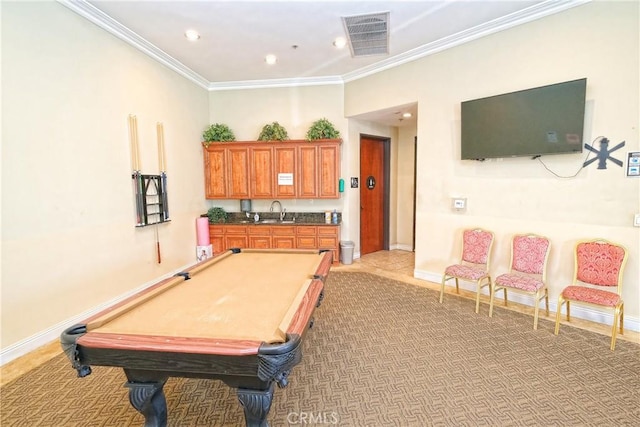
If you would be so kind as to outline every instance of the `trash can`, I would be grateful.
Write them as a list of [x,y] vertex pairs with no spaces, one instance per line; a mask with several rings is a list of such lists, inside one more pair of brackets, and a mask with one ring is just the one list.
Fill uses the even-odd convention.
[[341,253],[341,263],[347,265],[352,264],[353,261],[354,243],[353,241],[340,241]]

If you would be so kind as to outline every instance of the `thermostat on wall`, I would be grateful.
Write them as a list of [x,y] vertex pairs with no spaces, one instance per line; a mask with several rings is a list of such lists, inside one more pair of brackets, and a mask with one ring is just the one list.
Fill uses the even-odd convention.
[[455,211],[459,211],[459,212],[467,210],[466,209],[466,198],[452,198],[452,207]]

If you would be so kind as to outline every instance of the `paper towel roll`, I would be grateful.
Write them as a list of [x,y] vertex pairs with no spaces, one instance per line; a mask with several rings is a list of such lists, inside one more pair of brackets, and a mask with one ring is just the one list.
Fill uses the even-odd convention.
[[210,245],[209,223],[207,217],[199,217],[196,221],[197,242],[197,246],[206,246]]

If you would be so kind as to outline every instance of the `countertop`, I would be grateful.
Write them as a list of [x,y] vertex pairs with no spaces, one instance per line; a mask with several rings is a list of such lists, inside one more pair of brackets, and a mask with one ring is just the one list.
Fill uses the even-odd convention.
[[[327,223],[325,219],[325,212],[302,212],[298,213],[294,212],[286,212],[285,219],[280,222],[278,213],[268,212],[263,213],[259,212],[260,220],[257,222],[253,220],[254,212],[249,219],[243,212],[229,212],[226,221],[221,224],[228,225],[267,225],[272,226],[276,225],[289,226],[293,225],[302,226],[306,225],[317,226],[332,226],[341,225],[341,213],[338,213],[338,223]],[[206,217],[206,213],[202,215]]]

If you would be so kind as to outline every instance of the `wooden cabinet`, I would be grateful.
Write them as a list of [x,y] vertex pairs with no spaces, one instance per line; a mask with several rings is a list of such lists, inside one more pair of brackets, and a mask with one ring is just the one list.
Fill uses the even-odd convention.
[[274,226],[264,225],[253,225],[222,224],[218,225],[209,225],[210,235],[215,255],[231,248],[262,248],[267,249],[271,248],[286,249],[327,249],[333,251],[333,264],[339,263],[339,225],[320,226],[308,225],[278,225]]
[[205,184],[206,198],[211,199],[287,199],[339,198],[338,183],[340,172],[340,140],[303,141],[297,140],[277,143],[269,142],[233,142],[219,143],[215,142],[204,148]]
[[298,157],[299,161],[298,168],[298,180],[297,178],[298,194],[298,198],[317,198],[318,189],[318,179],[317,154],[318,150],[316,145],[312,145],[308,146],[300,146],[298,149]]
[[212,245],[213,254],[217,254],[223,252],[225,247],[224,236],[224,227],[221,225],[209,225],[210,236],[210,240]]
[[262,198],[273,198],[275,193],[274,186],[275,185],[273,148],[266,146],[250,147],[250,170],[249,175],[251,178],[250,197],[255,199]]
[[268,249],[272,247],[272,242],[271,231],[272,227],[266,226],[248,226],[248,232],[249,248]]
[[284,249],[291,249],[296,248],[295,240],[295,226],[275,226],[271,228],[272,242],[273,248]]
[[248,240],[247,230],[247,226],[232,225],[224,226],[224,243],[225,247],[222,250],[226,250],[230,248],[245,248],[249,247]]
[[338,184],[340,173],[340,145],[333,143],[327,142],[325,143],[318,143],[311,146],[300,146],[298,156],[299,160],[298,175],[298,192],[299,198],[335,198],[339,197]]
[[226,147],[210,146],[204,150],[205,176],[205,193],[207,199],[227,198],[228,194],[227,187],[227,161],[226,159],[227,151]]
[[228,198],[233,199],[245,199],[250,198],[249,179],[250,181],[249,156],[249,148],[245,146],[229,146],[227,149],[227,158],[228,166],[227,170],[228,192]]
[[308,248],[312,249],[317,248],[317,226],[298,226],[296,230],[296,248]]
[[319,249],[328,249],[332,250],[333,256],[333,262],[336,263],[339,261],[339,231],[338,227],[328,227],[317,227],[318,231],[317,236],[318,240],[317,244]]
[[340,174],[339,153],[340,146],[334,144],[320,144],[318,147],[317,163],[318,171],[317,176],[319,177],[317,198],[337,198],[339,195],[338,186],[338,182]]
[[[288,144],[274,146],[274,152],[275,168],[274,172],[275,178],[275,191],[274,198],[278,199],[283,198],[296,198],[298,194],[296,185],[295,184],[295,176],[297,171],[298,157],[298,151],[297,146]],[[292,177],[291,183],[287,182],[283,179],[280,183],[278,178],[281,174]]]

